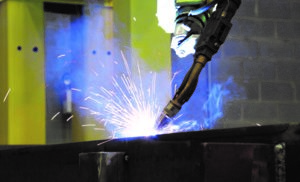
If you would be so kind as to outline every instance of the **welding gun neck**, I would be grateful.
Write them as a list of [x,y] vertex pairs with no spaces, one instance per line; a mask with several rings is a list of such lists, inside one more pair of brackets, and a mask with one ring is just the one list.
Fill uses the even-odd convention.
[[[190,99],[190,98],[193,94],[197,86],[198,80],[198,78],[200,74],[202,69],[208,61],[208,60],[205,56],[201,55],[195,59],[193,64],[188,72],[185,76],[180,86],[176,92],[175,95],[172,100],[171,99],[165,108],[164,107],[164,112],[161,116],[160,118],[171,117],[175,116],[181,109],[182,105]],[[162,120],[164,119],[160,119],[158,120]]]
[[194,62],[190,69],[184,78],[184,79],[176,93],[173,99],[173,102],[177,104],[175,105],[181,106],[190,99],[197,86],[198,80],[199,74],[200,76],[201,71],[205,65],[208,61],[208,60],[205,56],[201,55],[194,59]]
[[198,55],[200,56],[194,58],[194,63],[198,63],[202,65],[203,68],[209,60],[209,59],[202,55]]

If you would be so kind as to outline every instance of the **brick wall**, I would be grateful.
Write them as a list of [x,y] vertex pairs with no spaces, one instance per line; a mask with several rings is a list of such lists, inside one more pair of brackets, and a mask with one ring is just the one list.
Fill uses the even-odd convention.
[[[216,54],[201,75],[198,87],[195,94],[184,109],[184,112],[193,112],[191,119],[201,118],[205,112],[200,112],[200,105],[204,105],[200,98],[211,92],[209,85],[213,85],[217,83],[224,84],[227,79],[232,76],[237,87],[231,88],[231,92],[239,90],[239,94],[228,100],[223,106],[224,116],[218,120],[215,126],[220,128],[284,123],[289,122],[300,122],[300,60],[299,42],[300,38],[300,1],[294,0],[242,0],[242,4],[232,22],[233,26],[229,35],[217,55]],[[175,59],[173,63],[173,70],[181,68],[184,63]],[[178,80],[182,79],[178,76]]]

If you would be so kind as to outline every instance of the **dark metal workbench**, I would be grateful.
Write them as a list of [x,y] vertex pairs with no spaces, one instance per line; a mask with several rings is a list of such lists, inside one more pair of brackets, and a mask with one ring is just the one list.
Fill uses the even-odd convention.
[[47,181],[56,182],[98,181],[121,182],[180,182],[186,181],[193,182],[204,181],[208,182],[231,181],[255,182],[276,181],[300,181],[298,170],[300,163],[300,125],[283,124],[277,125],[211,130],[192,132],[168,134],[150,137],[139,137],[114,140],[98,145],[101,141],[95,141],[54,145],[36,146],[0,146],[0,181],[14,181],[43,182]]

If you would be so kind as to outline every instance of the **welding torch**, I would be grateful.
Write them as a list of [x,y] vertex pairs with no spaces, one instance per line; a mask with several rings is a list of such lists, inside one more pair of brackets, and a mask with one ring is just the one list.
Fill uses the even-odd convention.
[[[199,34],[194,47],[194,62],[185,76],[180,86],[176,92],[172,100],[169,101],[156,121],[156,125],[157,129],[162,129],[168,125],[171,121],[174,116],[180,111],[183,104],[187,102],[193,94],[197,86],[199,76],[203,68],[206,64],[219,49],[224,42],[232,26],[231,20],[241,3],[241,0],[216,0],[204,5],[197,9],[190,9],[190,11],[185,11],[177,16],[177,23],[186,30],[190,30],[187,33],[187,36],[191,37],[191,32],[195,32],[195,30],[191,30],[184,27],[188,25],[192,28],[197,28],[200,30],[197,30]],[[203,15],[204,12],[216,5],[216,10],[209,14],[205,14],[204,17],[210,16],[206,22],[201,21],[201,26],[193,26],[196,24],[190,22],[196,20],[195,16]],[[183,42],[189,38],[184,38],[183,41],[178,41],[178,48],[184,49]],[[199,21],[195,23],[199,25]],[[179,51],[180,53],[185,51]],[[205,23],[204,27],[203,23]]]

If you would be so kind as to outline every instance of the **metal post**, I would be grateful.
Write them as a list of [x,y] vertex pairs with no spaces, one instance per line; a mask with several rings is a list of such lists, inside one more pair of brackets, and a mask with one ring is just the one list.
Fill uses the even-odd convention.
[[90,153],[80,153],[79,156],[80,175],[81,179],[82,182],[126,182],[126,157],[125,152],[92,152]]
[[284,142],[280,143],[279,143],[274,146],[275,158],[275,174],[276,182],[285,182],[286,180],[286,146]]

